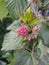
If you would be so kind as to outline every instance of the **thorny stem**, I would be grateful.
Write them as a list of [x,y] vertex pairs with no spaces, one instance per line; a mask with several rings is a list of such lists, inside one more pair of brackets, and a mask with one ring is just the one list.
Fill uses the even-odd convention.
[[32,51],[31,53],[34,55],[34,40],[33,40]]

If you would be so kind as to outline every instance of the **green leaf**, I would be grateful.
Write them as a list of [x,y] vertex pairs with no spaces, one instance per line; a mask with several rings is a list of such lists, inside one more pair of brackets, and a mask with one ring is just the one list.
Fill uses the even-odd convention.
[[43,44],[48,47],[49,47],[49,26],[48,28],[46,24],[44,24],[41,28],[39,34],[39,35],[42,39]]
[[6,61],[7,59],[9,63],[13,58],[13,55],[10,53],[8,52],[2,55],[3,58],[6,58]]
[[20,13],[18,13],[18,15],[23,21],[24,22],[28,21],[27,20],[26,16]]
[[42,56],[47,55],[49,48],[44,45],[43,44],[41,39],[39,42],[38,48],[40,48],[41,52],[41,57],[44,57]]
[[47,6],[45,5],[49,4],[49,0],[45,0],[44,2],[44,6]]
[[18,18],[17,12],[23,13],[23,12],[28,6],[27,0],[5,0],[6,4],[6,6],[10,14],[13,18]]
[[8,30],[12,30],[4,36],[3,45],[2,46],[2,50],[6,50],[4,51],[11,50],[18,50],[23,48],[23,46],[24,48],[26,43],[24,41],[22,44],[22,38],[23,37],[19,36],[18,37],[17,30],[20,26],[19,21],[17,21],[17,20],[13,22],[7,29]]
[[15,60],[14,60],[8,65],[33,65],[32,62],[31,56],[29,52],[28,51],[24,51],[20,53],[16,53],[15,56]]
[[31,13],[27,11],[23,14],[19,13],[18,14],[20,18],[21,19],[22,19],[25,24],[28,20],[29,25],[39,24],[40,19],[39,21],[39,19],[35,17],[36,18],[32,18],[33,14],[32,16],[32,13]]
[[40,57],[41,56],[41,52],[40,48],[36,48],[35,51],[35,55],[39,56]]
[[28,10],[27,8],[24,14],[24,16],[25,16],[27,21],[28,21],[29,23],[32,18],[33,13],[31,13],[31,8],[29,6]]
[[40,22],[41,21],[37,18],[32,18],[29,22],[30,25],[39,24]]
[[17,31],[11,31],[5,35],[4,38],[3,45],[2,46],[2,50],[6,50],[4,51],[11,50],[17,50],[22,49],[25,45],[27,43],[22,43],[22,37],[18,36],[16,32]]
[[44,55],[42,59],[47,63],[49,63],[49,54],[45,54],[47,55]]
[[30,10],[31,10],[30,6],[29,8],[27,8],[25,12],[23,13],[25,14],[18,13],[18,15],[24,22],[25,24],[27,20],[28,21],[29,21],[33,18],[31,18],[32,14]]
[[42,55],[44,56],[40,58],[40,60],[38,64],[41,65],[49,65],[49,55],[47,53],[46,55]]
[[43,58],[39,57],[38,56],[34,54],[35,55],[31,54],[33,62],[33,65],[47,65],[47,64],[44,60]]
[[8,12],[5,6],[5,0],[0,0],[0,19],[1,19],[7,16]]
[[7,26],[7,30],[11,30],[16,31],[20,26],[20,24],[18,20],[15,20],[8,28]]

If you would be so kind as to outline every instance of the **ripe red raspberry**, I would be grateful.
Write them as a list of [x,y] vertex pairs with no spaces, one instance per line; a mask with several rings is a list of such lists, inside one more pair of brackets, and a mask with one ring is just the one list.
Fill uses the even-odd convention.
[[18,35],[23,36],[25,36],[28,32],[28,30],[26,26],[21,26],[17,31]]

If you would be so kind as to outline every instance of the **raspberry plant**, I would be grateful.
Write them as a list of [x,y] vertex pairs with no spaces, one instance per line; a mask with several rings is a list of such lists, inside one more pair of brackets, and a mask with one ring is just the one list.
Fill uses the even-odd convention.
[[[6,28],[7,31],[10,31],[8,32],[4,35],[4,37],[1,50],[3,52],[4,50],[4,54],[1,56],[4,58],[9,62],[7,63],[6,61],[5,65],[49,65],[49,14],[47,17],[46,15],[48,10],[49,13],[49,7],[47,6],[49,3],[49,1],[47,0],[41,1],[43,0],[1,0],[0,3],[2,3],[3,1],[4,5],[4,9],[7,10],[5,13],[3,12],[4,10],[2,11],[3,13],[1,14],[5,15],[4,14],[8,17],[11,17],[13,20],[12,24],[7,27]],[[4,16],[0,17],[1,21],[3,17],[4,17],[6,16]],[[2,63],[1,61],[1,65],[3,65]],[[1,5],[2,7],[2,4]],[[6,13],[7,12],[9,13]]]

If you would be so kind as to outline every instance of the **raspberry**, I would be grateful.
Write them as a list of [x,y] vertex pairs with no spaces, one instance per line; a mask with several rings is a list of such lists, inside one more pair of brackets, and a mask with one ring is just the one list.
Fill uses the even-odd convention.
[[23,36],[25,36],[28,32],[28,30],[26,26],[21,26],[17,31],[18,35]]

